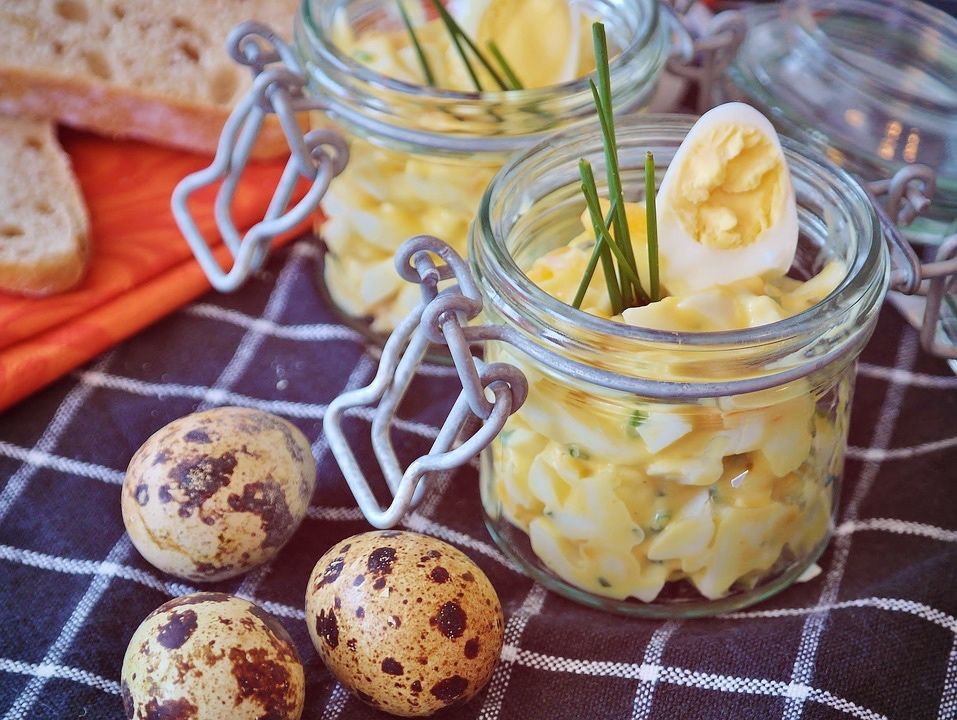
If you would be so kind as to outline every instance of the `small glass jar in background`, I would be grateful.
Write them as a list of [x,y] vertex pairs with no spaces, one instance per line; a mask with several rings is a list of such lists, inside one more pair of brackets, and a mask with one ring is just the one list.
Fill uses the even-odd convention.
[[[321,205],[325,219],[319,231],[328,249],[320,284],[349,324],[378,336],[391,330],[420,300],[417,288],[401,280],[393,267],[393,253],[406,238],[422,233],[438,235],[464,255],[469,226],[487,183],[510,155],[556,130],[575,127],[595,119],[594,103],[587,80],[582,78],[537,89],[477,92],[451,91],[399,81],[342,52],[334,40],[338,23],[344,23],[357,35],[372,28],[404,32],[394,0],[305,0],[296,24],[294,42],[309,81],[309,93],[329,99],[329,117],[314,118],[314,124],[327,125],[331,120],[351,142],[349,166],[331,185]],[[649,103],[669,53],[670,32],[655,0],[568,0],[591,21],[603,21],[613,53],[610,68],[617,112],[645,107]],[[584,31],[588,41],[582,52],[591,53],[591,23]]]
[[[484,296],[486,324],[510,326],[536,347],[536,358],[498,340],[485,345],[485,360],[512,362],[529,378],[529,397],[482,456],[481,491],[488,528],[500,547],[533,577],[551,589],[580,602],[619,613],[665,618],[726,612],[762,600],[798,579],[824,550],[832,532],[845,453],[856,359],[870,336],[888,284],[889,262],[877,216],[861,186],[849,175],[803,144],[782,140],[795,183],[801,239],[791,275],[806,280],[834,259],[846,269],[836,289],[809,309],[783,321],[737,332],[681,333],[648,330],[592,316],[559,302],[536,286],[525,274],[534,259],[574,238],[581,230],[582,201],[577,170],[578,157],[601,166],[602,137],[594,128],[586,133],[565,133],[512,159],[490,183],[472,228],[469,247],[471,268]],[[659,179],[694,121],[685,115],[629,117],[617,130],[625,191],[643,197],[645,151],[654,151]]]
[[742,9],[749,29],[720,89],[721,98],[741,99],[763,110],[782,132],[826,153],[830,159],[867,181],[885,180],[906,164],[920,163],[935,169],[938,187],[930,208],[914,227],[915,233],[940,237],[957,217],[957,18],[916,0],[788,0]]

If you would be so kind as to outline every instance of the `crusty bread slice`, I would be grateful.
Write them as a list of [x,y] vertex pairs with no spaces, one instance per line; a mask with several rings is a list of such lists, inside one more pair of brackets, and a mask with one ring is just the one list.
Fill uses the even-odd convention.
[[76,286],[84,277],[89,257],[89,220],[81,189],[73,173],[69,159],[57,140],[55,125],[50,121],[0,116],[0,291],[32,296],[43,296],[66,291]]
[[[63,124],[114,137],[132,137],[153,143],[204,153],[213,153],[230,110],[251,85],[251,72],[228,57],[225,47],[227,33],[245,19],[262,21],[283,37],[290,37],[299,0],[0,0],[0,113],[53,118]],[[276,118],[270,118],[255,152],[258,157],[276,156],[289,151]]]

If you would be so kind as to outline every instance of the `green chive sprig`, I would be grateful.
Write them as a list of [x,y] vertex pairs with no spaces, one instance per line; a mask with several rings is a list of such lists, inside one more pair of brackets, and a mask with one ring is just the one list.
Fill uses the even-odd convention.
[[[473,58],[486,70],[501,91],[524,89],[523,85],[493,40],[488,43],[488,49],[499,69],[497,69],[455,20],[440,0],[429,0],[445,27],[471,79],[476,91],[481,92],[485,90],[481,83]],[[404,24],[414,48],[426,82],[430,86],[435,86],[435,75],[417,36],[402,0],[396,0]]]
[[404,25],[412,43],[421,67],[427,85],[431,86],[435,86],[435,79],[429,62],[422,46],[419,40],[407,11],[402,0],[397,0],[398,8]]
[[618,315],[625,309],[660,300],[657,239],[657,221],[655,205],[654,160],[652,153],[646,153],[645,170],[645,190],[649,268],[649,292],[643,288],[638,272],[628,224],[620,172],[612,102],[608,52],[604,24],[597,22],[593,24],[593,39],[596,62],[597,83],[593,80],[589,81],[595,104],[602,136],[610,207],[608,219],[602,217],[595,178],[590,163],[582,158],[579,163],[582,190],[596,238],[595,245],[572,304],[578,309],[593,277],[597,262],[601,261],[613,315]]

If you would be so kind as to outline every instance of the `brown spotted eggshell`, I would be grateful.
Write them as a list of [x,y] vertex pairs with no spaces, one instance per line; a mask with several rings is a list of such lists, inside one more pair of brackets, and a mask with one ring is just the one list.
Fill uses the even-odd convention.
[[345,539],[327,551],[314,568],[306,592],[306,623],[317,652],[335,677],[365,703],[390,713],[407,717],[429,715],[446,707],[463,704],[479,692],[490,679],[502,649],[504,628],[501,604],[487,576],[461,551],[432,537],[405,531],[373,531]]
[[121,690],[128,720],[299,720],[304,706],[305,688],[303,665],[290,637],[277,619],[253,603],[228,594],[204,592],[171,599],[152,612],[136,630],[127,648],[122,668]]
[[122,491],[123,519],[132,542],[147,561],[167,573],[198,582],[220,580],[238,575],[271,559],[285,545],[304,518],[315,487],[316,467],[309,443],[301,431],[286,420],[255,409],[224,407],[198,412],[171,422],[151,436],[130,459]]

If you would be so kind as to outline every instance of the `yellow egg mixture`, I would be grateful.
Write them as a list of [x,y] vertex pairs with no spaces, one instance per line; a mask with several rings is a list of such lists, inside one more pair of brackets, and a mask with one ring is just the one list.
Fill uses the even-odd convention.
[[[487,164],[437,156],[429,157],[379,146],[362,139],[353,139],[349,164],[328,190],[321,206],[327,219],[320,232],[330,252],[326,259],[325,283],[337,305],[352,317],[370,316],[373,331],[388,332],[420,301],[419,288],[400,279],[394,268],[393,256],[402,241],[424,232],[441,238],[464,256],[469,225],[479,206],[482,194],[501,163]],[[525,87],[532,88],[584,76],[594,68],[590,23],[565,0],[537,0],[523,3],[468,0],[450,3],[449,8],[465,31],[483,49],[487,40],[494,38]],[[408,33],[400,25],[394,30],[369,29],[356,36],[343,19],[335,25],[334,39],[340,50],[386,76],[418,85],[424,84],[423,74]],[[406,3],[418,37],[432,69],[435,87],[466,92],[475,89],[441,19],[424,19],[420,3]],[[424,123],[432,131],[460,132],[466,120],[437,112]],[[485,70],[475,63],[485,88],[494,87]],[[553,55],[560,48],[561,61],[542,63],[540,58]]]
[[[756,586],[762,578],[814,556],[828,534],[834,480],[841,473],[851,379],[849,374],[825,392],[817,393],[805,378],[760,392],[691,402],[647,401],[622,393],[574,385],[519,352],[497,344],[486,359],[516,363],[529,379],[529,395],[492,447],[493,494],[485,493],[491,515],[501,514],[527,533],[533,551],[544,564],[566,582],[600,596],[654,602],[668,582],[689,581],[703,598],[715,599]],[[706,114],[690,132],[664,177],[657,199],[662,277],[670,294],[658,302],[626,310],[614,320],[638,326],[681,332],[708,332],[752,328],[789,317],[823,300],[847,273],[841,261],[831,261],[815,277],[803,282],[783,276],[791,264],[797,239],[796,210],[789,172],[773,129],[751,108],[731,103]],[[526,273],[541,288],[563,302],[572,303],[596,239],[586,211],[581,236],[535,260]],[[643,205],[628,204],[627,217],[640,277],[648,288],[647,232]],[[612,312],[599,265],[580,309],[608,319]],[[651,379],[694,381],[674,358],[662,357]],[[718,366],[710,380],[722,379]]]

